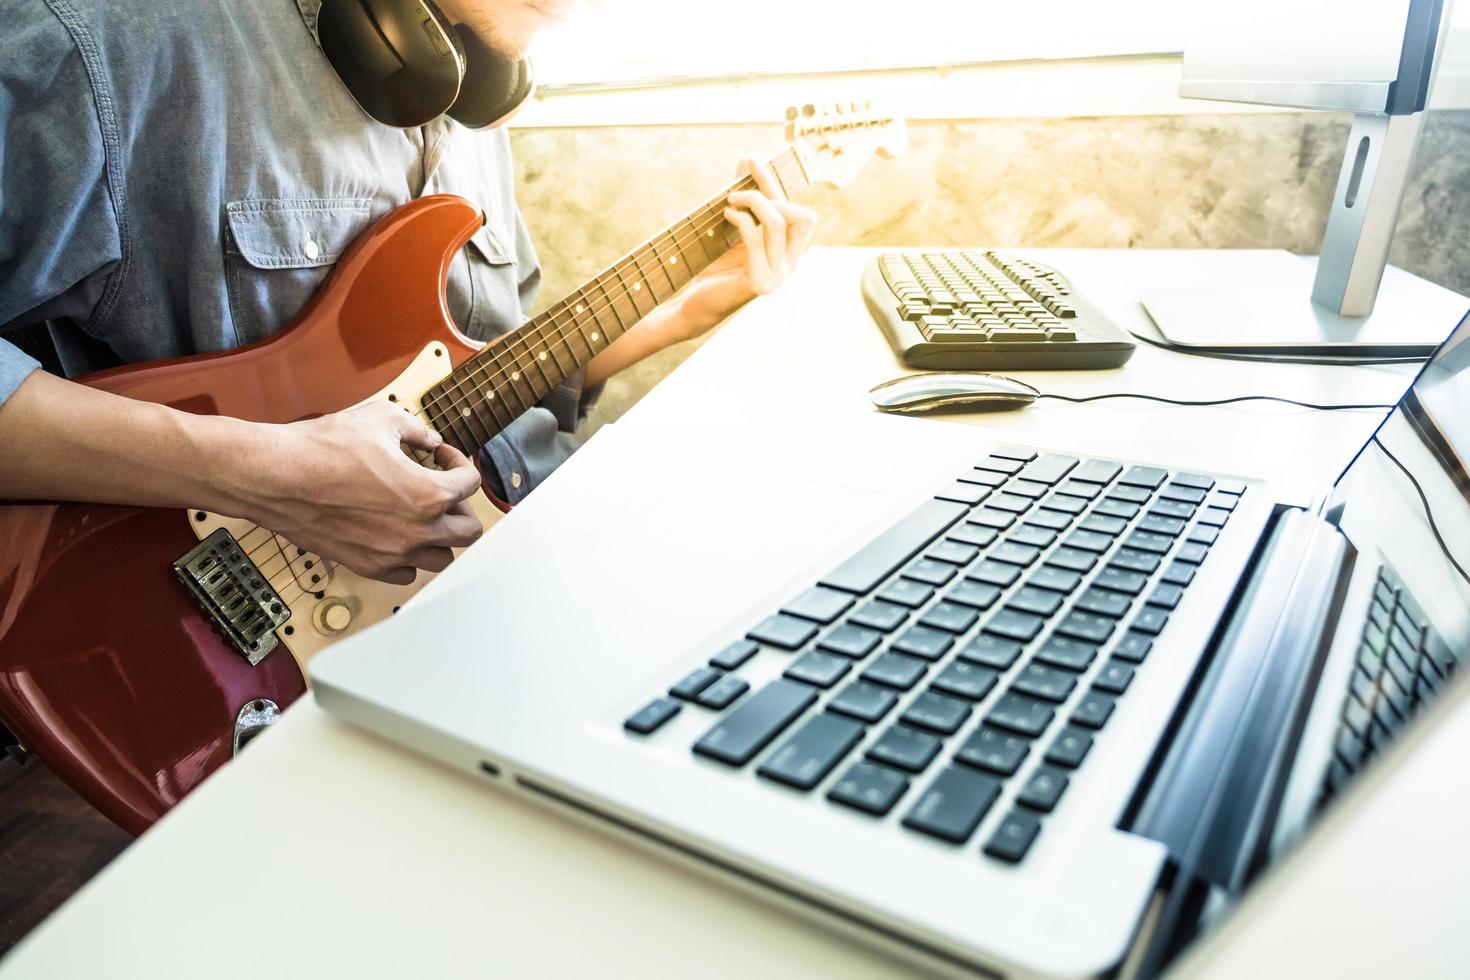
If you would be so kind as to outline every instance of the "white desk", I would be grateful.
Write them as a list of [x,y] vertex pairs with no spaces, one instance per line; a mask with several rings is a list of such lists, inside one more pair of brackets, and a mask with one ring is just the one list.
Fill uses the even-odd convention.
[[[886,976],[901,972],[895,964],[669,864],[334,721],[307,700],[162,821],[0,964],[4,978],[119,977],[521,976],[794,975]],[[613,437],[596,439],[553,478],[564,489],[596,490],[618,473],[610,447],[666,437],[672,454],[696,433],[707,442],[738,431],[742,442],[820,440],[824,418],[869,410],[864,391],[899,370],[857,296],[862,250],[817,250],[783,292],[755,303],[616,424]],[[1303,495],[1337,472],[1375,423],[1375,413],[1319,413],[1263,403],[1218,409],[1169,408],[1138,402],[1107,402],[1083,407],[1044,402],[1024,412],[950,419],[1004,431],[1006,441],[1085,446],[1094,452],[1282,478]],[[1275,392],[1322,401],[1393,402],[1407,381],[1407,369],[1246,365],[1173,355],[1144,347],[1122,371],[1027,374],[1039,388],[1076,394],[1131,390],[1194,398]],[[1143,332],[1150,329],[1136,299],[1139,288],[1166,280],[1203,282],[1227,278],[1262,256],[1248,253],[1036,252],[1060,268],[1115,319]],[[444,589],[483,562],[506,560],[492,532],[443,579]],[[1400,968],[1412,970],[1411,941],[1427,922],[1404,901]],[[1248,942],[1229,947],[1238,957],[1255,948]],[[1380,868],[1384,896],[1394,877]]]

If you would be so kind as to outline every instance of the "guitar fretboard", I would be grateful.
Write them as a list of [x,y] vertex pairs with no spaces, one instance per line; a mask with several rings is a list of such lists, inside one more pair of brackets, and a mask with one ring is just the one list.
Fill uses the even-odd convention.
[[[723,218],[729,193],[757,186],[751,177],[737,181],[519,328],[493,341],[424,395],[422,405],[425,417],[445,439],[469,455],[480,446],[541,400],[740,240],[737,230]],[[805,189],[809,182],[796,153],[788,147],[768,164],[788,198]]]

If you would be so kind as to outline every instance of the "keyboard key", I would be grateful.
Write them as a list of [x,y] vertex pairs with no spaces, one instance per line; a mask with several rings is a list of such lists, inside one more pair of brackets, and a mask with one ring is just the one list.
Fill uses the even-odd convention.
[[922,660],[901,654],[891,652],[882,654],[873,661],[863,672],[862,676],[867,680],[901,690],[909,690],[927,671],[927,664]]
[[948,540],[954,541],[978,547],[985,547],[992,543],[998,535],[997,529],[966,522],[949,529]]
[[670,688],[668,693],[672,696],[681,700],[692,701],[702,691],[722,676],[720,671],[708,666],[702,666],[692,671]]
[[988,558],[983,560],[966,572],[966,578],[1004,588],[1015,582],[1021,576],[1021,571],[1016,565],[992,560]]
[[993,454],[986,459],[977,464],[975,468],[1003,473],[1007,475],[1014,475],[1020,471],[1027,460],[1006,458]]
[[[1062,494],[1053,494],[1042,501],[1041,507],[1046,510],[1058,511],[1074,516],[1084,511],[1087,507],[1088,501],[1083,498]],[[1034,520],[1035,514],[1027,518]]]
[[1113,658],[1108,661],[1094,680],[1094,686],[1102,691],[1114,694],[1121,694],[1126,690],[1134,675],[1134,668],[1127,663],[1117,658]]
[[1079,527],[1084,530],[1094,533],[1115,536],[1123,531],[1127,525],[1127,521],[1122,518],[1098,513],[1092,513],[1082,521]]
[[1067,671],[1033,662],[1026,665],[1012,685],[1012,689],[1044,700],[1059,703],[1064,702],[1076,686],[1076,676]]
[[1130,632],[1125,635],[1114,650],[1114,655],[1119,659],[1134,663],[1140,663],[1146,658],[1151,649],[1153,639],[1143,634]]
[[828,704],[828,708],[872,724],[882,719],[898,701],[898,695],[890,690],[858,679],[844,687]]
[[904,775],[892,769],[866,762],[858,762],[849,767],[837,781],[827,795],[829,800],[878,816],[886,815],[908,789],[909,781]]
[[948,501],[930,500],[899,521],[822,579],[819,584],[842,591],[865,595],[890,576],[896,570],[969,512],[965,505]]
[[1131,466],[1119,479],[1120,484],[1142,487],[1153,490],[1161,486],[1168,475],[1167,470],[1161,468],[1144,466]]
[[936,586],[946,584],[956,573],[956,568],[951,563],[925,558],[921,558],[903,571],[903,578],[914,580]]
[[1006,603],[1006,608],[1045,617],[1049,617],[1059,609],[1064,598],[1057,593],[1049,590],[1036,588],[1028,585],[1017,591]]
[[943,742],[935,735],[899,724],[894,724],[887,729],[872,746],[867,749],[866,756],[869,760],[880,762],[914,773],[922,772],[938,753]]
[[1152,496],[1152,491],[1144,487],[1121,484],[1112,488],[1108,493],[1108,499],[1111,499],[1134,504],[1141,504],[1147,502]]
[[1049,453],[1041,456],[1024,467],[1020,475],[1026,479],[1048,484],[1056,484],[1071,471],[1079,462],[1075,457]]
[[1038,735],[1045,730],[1054,716],[1054,709],[1044,702],[1013,692],[1007,692],[999,700],[985,719],[987,723],[1031,737]]
[[814,650],[803,655],[792,663],[784,672],[783,676],[824,688],[830,687],[848,673],[852,665],[851,661],[846,657]]
[[803,790],[809,790],[819,783],[862,738],[865,733],[864,727],[854,720],[829,713],[821,713],[809,719],[778,747],[757,770],[760,775]]
[[987,726],[982,726],[964,741],[956,753],[955,760],[1005,776],[1012,775],[1030,751],[1030,741]]
[[994,585],[970,580],[966,580],[959,583],[948,591],[944,597],[947,602],[959,603],[982,610],[988,609],[1000,597],[1001,589]]
[[768,645],[790,650],[798,649],[816,635],[817,627],[806,621],[779,613],[768,618],[747,633],[747,638]]
[[991,488],[1004,484],[1009,478],[1007,474],[981,469],[974,469],[959,476],[957,480]]
[[1183,590],[1181,586],[1164,583],[1157,586],[1150,595],[1146,601],[1148,605],[1159,606],[1168,610],[1173,610],[1182,598]]
[[1009,535],[1007,540],[1020,545],[1038,548],[1044,548],[1050,545],[1057,536],[1054,530],[1028,522],[1023,524]]
[[1078,599],[1075,608],[1111,618],[1121,618],[1131,605],[1131,598],[1126,594],[1101,588],[1093,587],[1084,592]]
[[739,640],[726,647],[711,657],[709,662],[711,666],[724,670],[734,670],[746,662],[758,651],[759,647],[755,642],[748,640]]
[[1116,705],[1115,699],[1104,692],[1094,689],[1086,693],[1078,704],[1071,718],[1073,724],[1095,729],[1101,729],[1110,717]]
[[1220,483],[1218,489],[1218,493],[1239,497],[1246,491],[1246,487],[1244,483],[1236,481],[1227,481]]
[[1113,480],[1122,470],[1121,464],[1115,462],[1102,460],[1087,460],[1071,473],[1071,479],[1105,485]]
[[786,680],[775,680],[766,685],[721,719],[693,745],[693,752],[733,766],[743,766],[816,701],[817,697],[812,688],[802,683]]
[[904,577],[890,583],[877,593],[878,598],[885,601],[913,608],[923,605],[935,594],[935,589],[931,586]]
[[1168,622],[1169,614],[1166,609],[1155,606],[1145,606],[1133,619],[1130,628],[1131,630],[1153,636],[1157,636]]
[[1036,525],[1052,530],[1061,530],[1070,525],[1073,519],[1073,515],[1063,511],[1048,509],[1039,509],[1027,515],[1026,520],[1027,525]]
[[1161,576],[1161,581],[1167,583],[1188,586],[1195,575],[1195,569],[1190,564],[1173,561]]
[[1140,530],[1134,530],[1125,540],[1125,546],[1132,549],[1161,555],[1167,553],[1174,544],[1174,540],[1171,536]]
[[1120,549],[1112,558],[1112,563],[1123,569],[1134,571],[1144,574],[1152,574],[1160,564],[1160,557],[1156,554],[1126,547]]
[[966,565],[978,555],[979,548],[972,545],[965,544],[951,540],[944,540],[932,546],[925,554],[926,558],[931,560],[945,562],[955,565]]
[[891,649],[932,661],[938,659],[954,642],[954,638],[951,634],[917,624],[903,633],[893,643]]
[[903,826],[955,843],[966,842],[1000,793],[1001,784],[996,778],[962,767],[952,767],[940,773],[921,794],[916,804],[903,818]]
[[1070,548],[1100,554],[1110,549],[1114,542],[1113,536],[1086,530],[1080,528],[1070,533],[1064,540],[1064,544]]
[[749,683],[738,677],[731,675],[724,675],[697,695],[695,701],[704,707],[722,711],[749,690]]
[[1161,499],[1174,500],[1196,505],[1204,501],[1206,495],[1204,491],[1189,487],[1185,487],[1177,484],[1171,484],[1159,491],[1158,495]]
[[986,487],[973,483],[956,480],[947,487],[935,493],[935,499],[941,501],[955,502],[973,506],[984,500],[991,491]]
[[1213,544],[1219,538],[1220,528],[1197,524],[1188,534],[1187,541],[1208,546]]
[[984,846],[983,851],[988,856],[1010,863],[1017,863],[1022,860],[1039,833],[1041,821],[1035,815],[1024,810],[1016,809],[1007,815]]
[[1025,567],[1030,565],[1039,556],[1041,549],[1034,546],[1021,543],[1012,539],[1008,539],[993,547],[990,551],[987,560],[995,560]]
[[1043,644],[1036,654],[1036,660],[1077,672],[1083,671],[1093,662],[1098,652],[1098,645],[1085,641],[1052,634]]
[[919,621],[923,626],[958,634],[968,631],[978,619],[979,613],[970,606],[941,601],[926,611]]
[[1045,756],[1047,762],[1067,768],[1078,768],[1092,746],[1092,737],[1082,728],[1068,725],[1060,734],[1049,748]]
[[931,691],[922,692],[900,716],[900,720],[911,726],[930,730],[945,735],[954,734],[969,716],[972,707],[969,702]]
[[783,607],[781,612],[825,625],[831,623],[839,616],[852,607],[855,601],[851,595],[817,586],[810,589]]
[[1034,615],[1009,609],[1003,609],[993,614],[982,627],[983,632],[1025,642],[1032,640],[1040,631],[1044,623],[1042,618]]
[[1022,513],[1031,507],[1032,501],[1028,498],[1019,495],[1002,492],[996,492],[991,495],[986,503],[986,510],[1000,511],[1012,514]]
[[1087,572],[1097,563],[1097,557],[1092,553],[1064,546],[1058,548],[1046,558],[1046,564],[1078,572]]
[[1239,498],[1235,496],[1216,493],[1207,498],[1206,502],[1206,506],[1210,508],[1219,508],[1228,511],[1232,511],[1238,506]]
[[1059,800],[1068,784],[1068,778],[1064,771],[1048,767],[1041,767],[1035,771],[1017,796],[1017,802],[1033,809],[1049,813]]
[[1030,498],[1034,501],[1049,492],[1050,487],[1046,484],[1024,479],[1011,480],[1006,487],[1006,492]]
[[1206,507],[1198,518],[1198,524],[1214,527],[1223,527],[1228,520],[1231,512],[1222,508]]
[[987,667],[956,660],[945,667],[935,678],[932,683],[933,688],[953,695],[975,701],[983,699],[995,685],[999,675],[997,671]]
[[[990,455],[990,460],[997,460],[1018,461],[1022,463],[1029,462],[1037,458],[1037,454],[1034,450],[1024,447],[1005,446],[994,449]],[[984,463],[980,465],[988,465]]]
[[1095,643],[1102,643],[1110,636],[1114,629],[1116,623],[1110,618],[1074,609],[1066,615],[1056,629],[1057,633]]
[[1195,507],[1187,502],[1166,500],[1155,501],[1151,509],[1151,513],[1187,520],[1192,517]]
[[1139,523],[1139,529],[1146,532],[1176,536],[1183,531],[1186,522],[1182,519],[1155,513],[1148,513]]
[[968,662],[1002,671],[1009,668],[1021,654],[1022,644],[1014,640],[982,633],[975,638],[967,648],[963,649],[959,655],[959,659]]
[[1099,502],[1094,508],[1093,513],[1124,520],[1131,520],[1138,512],[1140,508],[1138,504],[1109,497]]
[[1065,594],[1075,589],[1081,580],[1082,576],[1076,572],[1048,565],[1044,565],[1031,575],[1027,582],[1028,587],[1046,589]]
[[902,606],[873,599],[848,618],[848,623],[870,628],[884,632],[890,632],[904,621],[909,616],[909,610]]
[[1183,473],[1175,475],[1174,482],[1180,485],[1208,491],[1213,488],[1215,482],[1212,477],[1200,474]]
[[1148,576],[1142,573],[1108,564],[1101,570],[1094,581],[1095,585],[1131,596],[1140,594],[1148,582]]
[[818,643],[819,649],[856,659],[864,657],[879,645],[883,636],[876,631],[849,624],[843,624],[831,632]]
[[1083,482],[1073,479],[1069,479],[1057,487],[1058,493],[1079,497],[1090,500],[1095,498],[1102,492],[1100,487],[1094,484]]
[[624,728],[638,734],[651,734],[680,712],[681,706],[677,701],[661,697],[653,700],[624,721]]
[[985,507],[981,507],[974,512],[969,519],[970,523],[987,528],[1002,530],[1009,528],[1015,521],[1015,513]]

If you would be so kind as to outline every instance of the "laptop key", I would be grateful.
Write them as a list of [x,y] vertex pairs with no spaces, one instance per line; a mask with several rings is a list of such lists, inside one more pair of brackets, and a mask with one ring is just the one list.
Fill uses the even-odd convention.
[[987,556],[987,560],[1004,562],[1024,567],[1034,562],[1041,552],[1039,548],[1013,540],[1007,539],[992,548]]
[[1058,548],[1046,558],[1045,564],[1050,565],[1077,572],[1087,572],[1097,563],[1097,557],[1092,553],[1064,546]]
[[935,500],[961,503],[968,505],[975,505],[984,500],[990,493],[989,488],[975,483],[956,480],[949,486],[935,493]]
[[1062,731],[1048,749],[1045,758],[1050,764],[1076,769],[1081,763],[1092,746],[1092,736],[1078,726],[1067,725]]
[[794,681],[778,679],[767,684],[720,720],[693,745],[693,752],[733,766],[742,766],[747,763],[818,699],[811,686]]
[[1037,525],[1028,521],[1009,534],[1007,541],[1021,545],[1038,548],[1044,548],[1050,545],[1056,538],[1056,531],[1046,527]]
[[[1059,511],[1074,516],[1079,514],[1086,510],[1088,502],[1085,498],[1062,494],[1054,493],[1041,502],[1041,507],[1045,510]],[[1034,516],[1028,516],[1028,520],[1034,520]]]
[[829,713],[821,713],[809,719],[779,746],[757,770],[758,774],[802,790],[808,790],[816,786],[861,739],[865,733],[864,726],[852,719]]
[[692,701],[702,691],[722,676],[720,671],[708,666],[702,666],[692,671],[670,688],[668,693],[672,696],[681,700]]
[[1113,536],[1079,528],[1068,535],[1064,542],[1067,547],[1100,554],[1110,549],[1114,542]]
[[1003,457],[993,454],[976,465],[975,469],[988,470],[1003,473],[1009,476],[1018,473],[1022,468],[1025,462],[1030,461]]
[[1007,474],[981,469],[973,469],[960,475],[956,478],[962,482],[974,484],[989,488],[997,487],[1006,482],[1009,478]]
[[1083,519],[1079,526],[1082,529],[1090,532],[1113,536],[1122,532],[1127,525],[1127,521],[1120,517],[1094,512]]
[[849,623],[845,623],[828,633],[818,644],[819,649],[856,659],[864,657],[879,645],[883,636],[876,631],[853,625]]
[[1114,487],[1108,492],[1107,499],[1120,501],[1133,504],[1142,504],[1148,502],[1152,496],[1152,491],[1144,487],[1131,485],[1120,485]]
[[1192,517],[1195,509],[1193,504],[1182,501],[1160,500],[1155,502],[1151,508],[1151,513],[1186,520]]
[[681,706],[678,702],[667,698],[660,697],[652,701],[624,721],[624,728],[638,734],[651,734],[680,712]]
[[1056,484],[1080,463],[1077,458],[1059,454],[1048,453],[1041,456],[1025,466],[1021,473],[1022,478],[1048,484]]
[[944,599],[949,602],[962,604],[981,610],[988,609],[1000,597],[1001,589],[995,585],[969,580],[964,580],[953,587],[945,594]]
[[921,558],[903,571],[903,577],[936,586],[946,584],[956,573],[956,568],[951,563],[925,558]]
[[1159,566],[1161,559],[1157,554],[1124,546],[1112,558],[1112,563],[1120,568],[1145,574],[1152,574]]
[[1032,737],[1041,734],[1050,723],[1055,713],[1053,708],[1044,702],[1013,692],[1006,692],[986,716],[986,723]]
[[951,697],[929,690],[920,694],[900,716],[900,720],[911,726],[930,730],[945,735],[953,734],[967,720],[972,709],[969,702]]
[[906,578],[901,578],[890,583],[877,593],[878,599],[895,604],[916,608],[929,601],[936,592],[932,586]]
[[1035,771],[1017,796],[1017,802],[1030,808],[1044,812],[1052,811],[1068,785],[1068,778],[1065,772],[1059,769],[1043,766]]
[[996,684],[999,675],[997,671],[987,667],[956,660],[946,666],[932,682],[932,687],[943,692],[974,701],[982,700]]
[[1196,525],[1187,536],[1187,541],[1208,546],[1213,544],[1219,538],[1220,528],[1203,525]]
[[1007,815],[984,846],[983,851],[986,855],[1009,863],[1017,863],[1022,860],[1039,833],[1041,820],[1033,814],[1018,808]]
[[967,505],[941,500],[929,500],[880,535],[822,579],[820,585],[856,594],[866,594],[886,579],[897,569],[969,512]]
[[832,623],[839,616],[852,607],[855,601],[851,595],[818,586],[808,590],[782,608],[782,613],[813,621],[825,625]]
[[1070,478],[1057,487],[1058,493],[1090,499],[1096,498],[1102,491],[1100,486]]
[[716,710],[723,710],[749,690],[749,682],[732,675],[724,675],[697,695],[695,700],[699,705]]
[[1008,669],[1021,654],[1022,644],[1014,640],[982,633],[973,640],[971,644],[960,652],[959,660],[993,668],[1000,671]]
[[1187,586],[1191,583],[1196,571],[1191,565],[1174,560],[1161,576],[1161,581],[1172,584]]
[[1013,683],[1011,689],[1045,700],[1057,703],[1064,702],[1076,686],[1076,676],[1070,672],[1033,662],[1027,664]]
[[828,792],[827,799],[878,816],[886,815],[907,790],[910,784],[908,778],[901,773],[887,767],[867,762],[857,762],[847,769]]
[[866,752],[866,757],[871,760],[887,764],[914,773],[922,772],[938,753],[943,742],[935,735],[899,724],[890,726]]
[[1115,699],[1104,692],[1095,689],[1086,693],[1078,704],[1071,717],[1072,724],[1094,729],[1101,729],[1110,717],[1116,705]]
[[1180,586],[1166,583],[1162,583],[1155,588],[1146,601],[1148,605],[1161,607],[1168,610],[1173,610],[1182,598],[1184,589]]
[[1104,485],[1111,482],[1122,470],[1122,465],[1116,462],[1101,460],[1089,460],[1084,462],[1071,473],[1071,479]]
[[1002,776],[1013,775],[1030,750],[1029,741],[998,729],[982,725],[962,743],[955,756],[957,761],[991,771]]
[[1015,582],[1021,576],[1021,570],[1013,564],[994,561],[988,558],[966,571],[966,578],[976,581],[1004,588]]
[[862,627],[866,627],[884,632],[890,632],[905,621],[910,614],[908,608],[879,600],[872,600],[849,617],[848,622]]
[[947,539],[934,545],[925,553],[925,557],[931,560],[946,562],[957,566],[967,564],[978,555],[979,547]]
[[1118,479],[1121,484],[1144,487],[1152,491],[1160,487],[1168,476],[1168,471],[1161,468],[1145,466],[1132,466]]
[[1057,626],[1056,631],[1061,634],[1094,643],[1101,643],[1107,640],[1115,628],[1115,621],[1110,618],[1074,609],[1067,614]]
[[978,547],[986,547],[994,541],[998,534],[996,529],[972,523],[966,522],[951,528],[948,533],[948,540]]
[[954,635],[921,625],[916,625],[904,632],[893,643],[890,649],[932,661],[940,658],[954,643]]
[[991,616],[982,628],[983,632],[1013,639],[1023,642],[1030,642],[1040,631],[1045,621],[1040,617],[1010,609],[1003,609]]
[[957,844],[966,842],[999,795],[1001,786],[999,780],[965,767],[954,766],[941,772],[922,793],[913,808],[903,818],[904,826]]
[[1140,508],[1137,503],[1120,500],[1112,497],[1108,497],[1098,503],[1094,508],[1093,513],[1124,520],[1131,520],[1138,512]]
[[1098,646],[1093,643],[1063,636],[1051,635],[1034,656],[1036,660],[1076,672],[1085,671],[1097,656]]
[[1028,587],[1046,589],[1065,594],[1069,593],[1075,589],[1080,582],[1082,577],[1080,573],[1048,565],[1044,565],[1031,575],[1027,582]]
[[1026,525],[1033,525],[1056,531],[1064,529],[1070,525],[1074,516],[1064,511],[1049,509],[1040,509],[1026,516]]
[[1213,487],[1215,482],[1213,478],[1204,474],[1180,473],[1175,476],[1174,482],[1180,485],[1208,491]]
[[711,666],[724,670],[734,670],[746,662],[758,651],[759,647],[755,642],[748,640],[739,640],[729,645],[710,658],[709,662]]
[[927,671],[927,664],[922,660],[901,654],[888,652],[881,654],[864,670],[862,675],[864,679],[900,690],[909,690]]
[[1028,585],[1021,588],[1007,601],[1006,608],[1041,616],[1048,617],[1055,613],[1061,606],[1064,597],[1050,590],[1036,588]]
[[1015,521],[1015,514],[1010,512],[987,507],[981,507],[970,516],[969,523],[990,529],[1003,530],[1009,528]]
[[1169,616],[1168,610],[1157,606],[1145,606],[1134,618],[1130,626],[1131,630],[1154,636],[1158,635],[1167,623]]
[[816,635],[817,627],[808,621],[777,613],[763,621],[747,633],[747,638],[767,645],[790,650],[798,649]]
[[1127,689],[1134,675],[1134,668],[1116,657],[1108,661],[1094,680],[1094,686],[1099,689],[1112,694],[1121,694]]
[[1160,499],[1175,500],[1197,505],[1203,502],[1206,496],[1205,492],[1196,488],[1183,486],[1176,483],[1163,488],[1159,493]]
[[804,654],[792,663],[784,672],[784,677],[828,689],[849,672],[852,665],[851,660],[845,657],[816,650]]
[[1161,555],[1166,553],[1173,547],[1174,541],[1172,536],[1141,530],[1134,530],[1125,541],[1125,546],[1132,549]]
[[1152,638],[1144,634],[1130,632],[1125,635],[1114,650],[1114,654],[1118,659],[1134,663],[1141,663],[1147,656],[1151,649],[1152,643]]
[[1122,617],[1131,605],[1131,599],[1127,594],[1094,587],[1087,590],[1078,598],[1075,607],[1084,611],[1116,619]]
[[1140,530],[1152,533],[1176,536],[1183,531],[1186,523],[1183,519],[1150,512],[1140,521],[1138,526]]
[[969,630],[977,620],[979,615],[978,611],[970,606],[941,601],[926,611],[919,621],[922,626],[955,634],[960,634]]
[[828,704],[828,708],[869,723],[874,723],[882,719],[898,702],[898,695],[891,690],[862,680],[857,680],[846,685]]

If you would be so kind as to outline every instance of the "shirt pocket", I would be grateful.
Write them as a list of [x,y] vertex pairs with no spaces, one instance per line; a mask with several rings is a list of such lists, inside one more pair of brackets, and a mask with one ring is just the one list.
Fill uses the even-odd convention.
[[[450,307],[461,329],[472,339],[487,341],[519,327],[524,319],[520,301],[520,270],[513,251],[504,245],[487,223],[474,233],[463,252],[464,262],[453,264],[466,270],[465,282],[457,283],[455,276],[451,275],[449,294]],[[467,288],[467,295],[461,299],[455,296],[456,288]],[[460,315],[461,310],[467,311],[467,315]]]
[[322,199],[252,199],[229,202],[226,206],[227,230],[224,262],[228,298],[237,344],[256,342],[274,333],[300,313],[339,257],[372,222],[372,200],[359,198],[330,198]]

